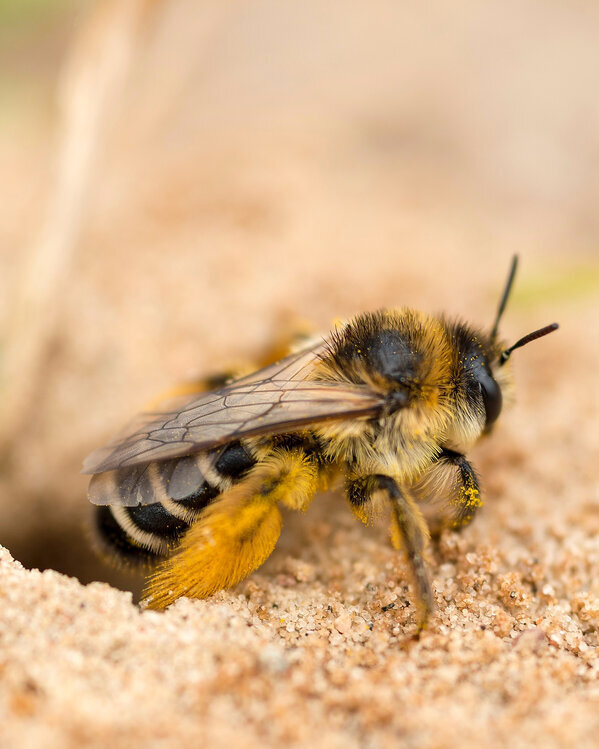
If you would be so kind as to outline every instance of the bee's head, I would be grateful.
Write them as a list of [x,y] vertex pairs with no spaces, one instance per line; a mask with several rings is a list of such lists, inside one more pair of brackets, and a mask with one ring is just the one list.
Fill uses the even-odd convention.
[[472,421],[478,423],[478,429],[488,433],[502,411],[503,403],[503,389],[509,380],[496,369],[501,351],[491,337],[474,330],[469,326],[461,323],[456,323],[451,326],[451,336],[454,342],[455,374],[458,386],[456,392],[458,399],[458,409],[472,416]]
[[517,257],[514,257],[492,329],[489,334],[477,334],[465,325],[456,324],[453,331],[454,338],[461,368],[462,383],[468,407],[483,418],[483,433],[489,432],[502,410],[503,400],[502,389],[508,381],[502,369],[514,350],[557,329],[558,325],[554,323],[525,336],[507,349],[498,340],[498,326],[511,290],[517,266]]

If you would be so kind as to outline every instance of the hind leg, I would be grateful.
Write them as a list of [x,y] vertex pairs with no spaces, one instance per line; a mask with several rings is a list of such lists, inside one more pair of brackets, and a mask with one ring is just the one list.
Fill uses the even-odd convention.
[[314,459],[307,457],[303,451],[274,450],[263,459],[240,481],[210,504],[186,533],[172,555],[160,565],[150,579],[145,592],[150,608],[163,609],[181,596],[204,598],[220,590],[232,587],[264,563],[273,550],[280,534],[282,519],[278,504],[282,503],[293,509],[304,509],[315,493],[318,483],[318,468]]

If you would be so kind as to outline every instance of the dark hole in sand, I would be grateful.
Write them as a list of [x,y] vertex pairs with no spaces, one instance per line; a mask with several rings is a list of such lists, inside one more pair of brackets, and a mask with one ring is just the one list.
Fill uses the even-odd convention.
[[[139,600],[143,583],[143,576],[136,573],[117,569],[102,560],[95,552],[91,538],[91,526],[89,509],[84,503],[81,510],[71,514],[67,513],[63,507],[55,513],[45,512],[33,515],[27,523],[23,521],[6,526],[0,523],[0,544],[9,550],[12,556],[26,568],[43,570],[50,569],[78,579],[83,585],[94,581],[105,582],[119,589],[133,592],[133,600]],[[25,506],[40,507],[40,498],[24,496],[21,500]],[[41,507],[56,507],[51,497],[44,497]]]

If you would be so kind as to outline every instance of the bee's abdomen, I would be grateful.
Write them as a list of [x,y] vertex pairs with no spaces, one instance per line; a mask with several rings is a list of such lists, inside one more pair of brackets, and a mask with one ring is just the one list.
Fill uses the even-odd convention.
[[133,538],[125,530],[113,513],[113,507],[109,506],[94,507],[94,532],[100,552],[113,558],[128,566],[150,566],[158,562],[163,556],[154,550],[137,544]]
[[239,480],[256,462],[248,449],[238,442],[233,442],[217,454],[200,453],[182,458],[129,468],[95,476],[90,487],[90,495],[97,503],[102,502],[102,506],[96,508],[95,528],[101,550],[127,565],[145,566],[154,564],[165,558],[209,503]]

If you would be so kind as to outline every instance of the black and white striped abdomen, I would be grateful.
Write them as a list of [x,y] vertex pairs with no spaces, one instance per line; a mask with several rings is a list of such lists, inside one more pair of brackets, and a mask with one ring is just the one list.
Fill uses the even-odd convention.
[[224,447],[179,458],[120,469],[93,476],[88,492],[90,500],[98,506],[95,513],[95,530],[102,550],[129,564],[153,564],[164,558],[212,500],[228,489],[252,467],[256,462],[249,448],[240,442],[234,442]]

